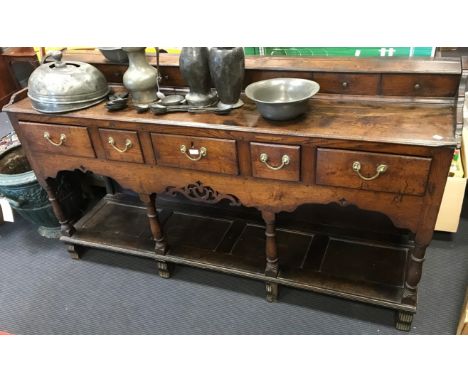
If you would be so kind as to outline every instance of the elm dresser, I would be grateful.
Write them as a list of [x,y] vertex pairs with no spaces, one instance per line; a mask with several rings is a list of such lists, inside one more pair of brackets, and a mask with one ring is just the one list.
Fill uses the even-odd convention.
[[[82,111],[53,115],[40,114],[32,109],[26,90],[16,93],[5,108],[41,184],[46,190],[62,228],[62,239],[74,259],[83,247],[92,247],[154,259],[161,277],[168,278],[173,264],[181,264],[253,278],[265,282],[267,301],[276,301],[280,284],[391,308],[396,311],[396,328],[409,331],[417,305],[417,295],[426,249],[431,240],[454,149],[459,144],[468,62],[462,59],[386,59],[276,58],[246,58],[246,84],[266,78],[293,77],[312,79],[320,84],[321,91],[310,100],[310,111],[305,115],[288,122],[272,122],[261,117],[254,104],[244,98],[245,106],[226,115],[175,113],[162,116],[139,114],[130,108],[116,112],[108,112],[102,103]],[[109,193],[77,221],[70,221],[55,198],[55,179],[58,172],[79,170],[111,178],[124,189],[131,190],[138,198],[125,193]],[[350,209],[362,216],[361,223],[344,231],[332,225],[293,224],[293,228],[282,226],[276,218],[306,205],[331,207],[336,217]],[[178,70],[177,56],[162,55],[161,68],[166,88],[181,88],[185,86]],[[65,58],[91,62],[104,72],[110,82],[120,82],[125,65],[106,63],[95,55]],[[385,235],[373,230],[366,217],[369,213],[383,216],[400,235]],[[164,207],[164,201],[174,197],[190,200],[185,211],[177,211]],[[263,220],[254,222],[235,213],[236,208],[258,211]],[[204,205],[208,206],[206,215],[193,208]],[[227,207],[215,209],[216,204]]]

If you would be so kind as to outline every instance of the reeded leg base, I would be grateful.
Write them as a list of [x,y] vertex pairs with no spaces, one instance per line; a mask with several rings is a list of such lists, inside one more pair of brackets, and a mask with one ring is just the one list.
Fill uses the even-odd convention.
[[71,244],[70,243],[67,247],[67,250],[71,258],[75,260],[79,260],[80,258],[80,251],[82,249],[78,246]]
[[398,311],[396,312],[395,321],[395,325],[396,329],[409,332],[411,330],[412,322],[414,314],[412,313],[402,311]]
[[157,263],[159,276],[163,278],[167,279],[171,277],[170,265],[168,263],[159,261]]
[[279,287],[277,283],[272,283],[268,282],[264,285],[266,285],[266,297],[268,302],[273,302],[277,301]]

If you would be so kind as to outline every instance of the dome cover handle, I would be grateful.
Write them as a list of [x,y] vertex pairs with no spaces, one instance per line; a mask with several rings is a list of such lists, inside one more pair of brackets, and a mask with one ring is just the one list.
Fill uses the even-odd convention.
[[46,63],[47,60],[50,56],[55,62],[55,67],[59,67],[58,68],[66,66],[66,63],[62,62],[62,55],[63,57],[62,51],[56,50],[55,50],[47,53],[42,60],[41,63],[42,64]]

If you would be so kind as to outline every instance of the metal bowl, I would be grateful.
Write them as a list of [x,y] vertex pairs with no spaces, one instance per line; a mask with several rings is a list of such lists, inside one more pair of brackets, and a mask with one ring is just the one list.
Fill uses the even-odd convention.
[[99,50],[107,60],[117,63],[128,63],[128,56],[126,52],[120,47],[98,47]]
[[245,92],[246,96],[254,101],[258,109],[262,116],[268,119],[281,121],[293,119],[306,112],[308,108],[308,100],[319,91],[320,87],[318,83],[308,80],[296,78],[276,78],[252,83],[246,87]]

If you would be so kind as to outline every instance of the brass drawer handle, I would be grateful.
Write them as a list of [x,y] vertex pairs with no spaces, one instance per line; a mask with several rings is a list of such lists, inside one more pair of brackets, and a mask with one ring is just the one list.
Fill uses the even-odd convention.
[[207,155],[207,150],[205,147],[201,147],[198,151],[198,149],[191,149],[198,152],[198,156],[197,157],[193,157],[189,154],[191,153],[187,153],[187,149],[185,145],[181,145],[180,148],[180,152],[184,154],[185,154],[186,157],[192,161],[198,161],[200,160]]
[[265,153],[261,153],[259,158],[261,162],[265,164],[269,169],[276,171],[281,169],[285,166],[289,165],[290,161],[290,157],[287,155],[286,154],[282,156],[282,161],[281,165],[277,166],[276,167],[269,164],[268,161],[269,158],[267,154]]
[[45,131],[43,137],[51,144],[55,146],[60,146],[64,143],[66,139],[66,135],[62,133],[61,135],[60,133],[60,139],[58,143],[53,141],[50,136],[50,133]]
[[118,148],[115,144],[115,141],[113,137],[109,137],[108,139],[108,143],[117,151],[120,153],[124,153],[129,150],[132,146],[132,144],[131,140],[127,138],[125,142],[125,148],[123,149]]
[[361,179],[368,181],[373,180],[379,177],[379,176],[387,171],[388,167],[387,165],[383,164],[378,165],[376,169],[376,173],[374,176],[370,177],[366,177],[364,176],[360,173],[361,165],[359,161],[355,161],[352,166],[353,171],[354,171],[358,174]]

